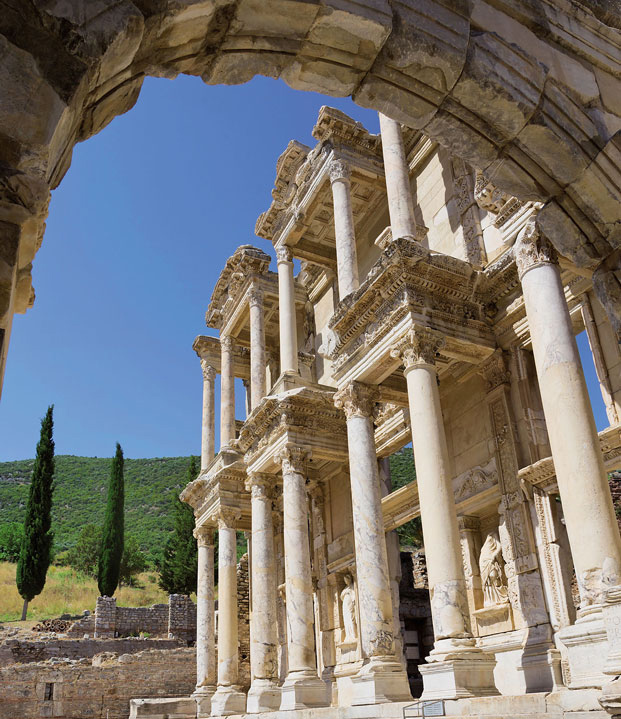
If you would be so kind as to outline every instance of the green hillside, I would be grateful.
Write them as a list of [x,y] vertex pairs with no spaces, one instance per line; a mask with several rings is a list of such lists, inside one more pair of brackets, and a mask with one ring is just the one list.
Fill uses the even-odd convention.
[[[187,480],[188,457],[125,460],[125,531],[136,536],[143,551],[160,550],[172,525],[172,519],[169,512],[172,492],[180,492]],[[88,523],[102,524],[104,515],[107,486],[110,474],[111,458],[92,458],[60,455],[56,457],[56,486],[54,494],[53,521],[56,551],[63,551],[75,543],[82,527]],[[0,524],[23,521],[34,459],[0,463]]]
[[[125,532],[136,536],[143,550],[148,553],[160,550],[172,525],[170,506],[172,493],[181,491],[186,482],[189,457],[125,460]],[[54,493],[53,522],[56,553],[74,545],[83,526],[87,524],[103,524],[107,486],[110,474],[111,458],[94,458],[59,455],[56,459],[56,488]],[[0,524],[23,521],[34,459],[0,463]],[[415,479],[411,448],[405,448],[391,457],[393,488],[398,488]],[[409,524],[399,530],[403,543],[413,543]]]

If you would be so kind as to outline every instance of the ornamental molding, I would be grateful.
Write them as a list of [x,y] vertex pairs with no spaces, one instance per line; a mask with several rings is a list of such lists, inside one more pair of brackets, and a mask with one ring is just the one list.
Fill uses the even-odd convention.
[[558,264],[557,253],[551,244],[541,233],[537,225],[536,218],[536,214],[532,214],[528,220],[525,226],[519,234],[514,246],[513,250],[520,282],[527,271],[542,265]]
[[511,374],[507,366],[505,357],[502,350],[498,350],[485,361],[477,368],[477,372],[482,376],[485,382],[487,392],[493,391],[496,387],[510,383]]
[[260,249],[250,245],[241,245],[227,260],[214,288],[206,315],[206,322],[209,327],[220,329],[223,325],[224,316],[230,312],[246,283],[254,277],[268,276],[271,257]]
[[334,404],[338,409],[342,409],[345,413],[347,420],[356,417],[373,418],[376,403],[379,399],[379,391],[377,387],[368,385],[358,382],[352,382],[334,394]]

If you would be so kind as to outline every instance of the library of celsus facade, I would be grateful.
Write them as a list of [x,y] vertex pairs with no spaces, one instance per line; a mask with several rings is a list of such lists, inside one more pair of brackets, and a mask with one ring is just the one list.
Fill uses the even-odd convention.
[[[272,205],[258,218],[253,244],[244,244],[228,259],[214,290],[205,320],[213,332],[194,341],[204,377],[201,475],[181,495],[195,511],[199,561],[196,701],[200,717],[321,707],[360,707],[394,703],[398,717],[414,686],[406,655],[413,644],[418,647],[424,699],[444,699],[446,714],[477,714],[450,700],[528,695],[565,697],[551,710],[532,703],[518,713],[596,711],[603,686],[621,672],[621,648],[615,628],[621,619],[621,541],[606,474],[621,467],[621,355],[614,330],[592,290],[591,277],[556,252],[535,222],[541,204],[518,200],[495,188],[481,173],[424,136],[380,114],[381,135],[375,135],[337,110],[324,107],[314,127],[314,148],[292,140],[278,160]],[[406,634],[399,618],[399,546],[394,529],[416,517],[421,517],[434,638],[430,646]],[[238,532],[246,532],[250,565],[250,687],[240,685],[235,564]],[[610,425],[598,435],[574,336],[585,329],[587,333]],[[416,480],[392,492],[388,457],[412,443]],[[217,642],[214,609],[214,537],[218,537]],[[235,416],[236,394],[244,387],[246,417]],[[220,426],[220,448],[215,447],[215,422]]]

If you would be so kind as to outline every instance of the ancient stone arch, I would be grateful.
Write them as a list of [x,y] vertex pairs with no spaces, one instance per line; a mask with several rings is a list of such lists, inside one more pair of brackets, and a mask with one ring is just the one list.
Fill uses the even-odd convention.
[[24,312],[33,302],[30,265],[41,242],[50,194],[69,167],[73,145],[90,137],[136,102],[145,75],[173,77],[180,73],[199,75],[208,84],[242,84],[258,74],[281,78],[293,88],[346,96],[424,132],[485,173],[497,187],[521,199],[541,201],[538,224],[562,255],[594,275],[598,291],[621,336],[621,212],[621,65],[619,17],[603,1],[549,0],[522,2],[511,0],[142,0],[4,0],[0,20],[0,378],[3,370],[13,312]]

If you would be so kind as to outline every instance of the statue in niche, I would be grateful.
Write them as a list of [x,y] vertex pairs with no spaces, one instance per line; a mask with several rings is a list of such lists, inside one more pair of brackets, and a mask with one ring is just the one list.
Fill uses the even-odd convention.
[[481,550],[479,560],[479,566],[484,598],[484,607],[494,606],[507,603],[508,599],[508,591],[504,577],[502,550],[497,532],[493,531],[488,535]]
[[344,635],[343,643],[357,643],[356,599],[352,578],[349,574],[344,575],[345,586],[340,594],[342,609],[345,637]]

